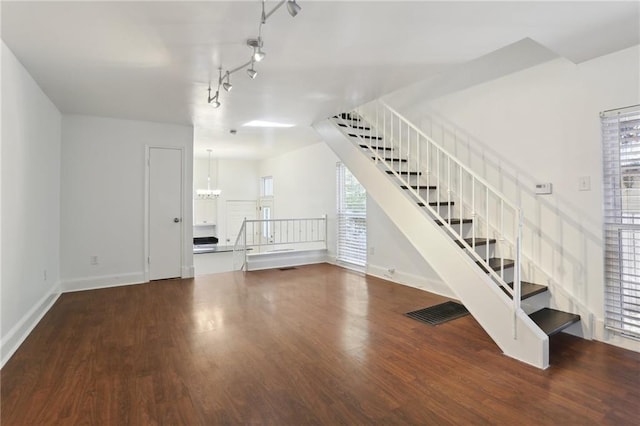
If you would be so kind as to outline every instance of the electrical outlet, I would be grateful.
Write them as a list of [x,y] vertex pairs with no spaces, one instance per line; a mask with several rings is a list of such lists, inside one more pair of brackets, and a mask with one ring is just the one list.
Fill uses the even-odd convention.
[[375,248],[376,247],[373,246],[369,247],[369,255],[373,256],[374,254],[375,256]]
[[89,257],[90,266],[91,265],[98,265],[98,256],[94,255],[93,255]]
[[590,176],[581,176],[583,177],[579,177],[579,181],[578,188],[581,191],[590,191],[591,189]]
[[47,271],[45,268],[43,271],[43,280],[46,281],[47,281]]
[[387,270],[390,275],[393,275],[395,272],[396,271],[395,268],[388,268]]

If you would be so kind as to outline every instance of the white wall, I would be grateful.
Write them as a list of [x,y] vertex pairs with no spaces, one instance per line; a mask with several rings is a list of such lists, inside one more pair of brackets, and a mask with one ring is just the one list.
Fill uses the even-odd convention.
[[[407,116],[422,117],[417,124],[445,145],[523,207],[526,216],[525,249],[531,258],[543,268],[553,286],[554,303],[563,304],[556,298],[568,293],[595,316],[595,338],[618,344],[639,347],[635,344],[607,334],[603,327],[602,186],[602,163],[599,112],[640,103],[640,45],[576,65],[562,58],[483,84],[436,99],[416,110],[406,108],[400,112]],[[554,191],[552,196],[534,196],[533,185],[551,181]],[[590,176],[592,191],[578,191],[578,179],[583,176]],[[388,101],[401,104],[402,100],[391,97]]]
[[57,297],[59,280],[60,240],[60,176],[61,114],[3,42],[2,47],[2,115],[1,192],[2,196],[1,213],[1,272],[0,291],[1,331],[1,360],[2,366]]
[[[61,199],[62,219],[61,223],[62,239],[61,271],[64,290],[73,290],[144,282],[144,219],[145,145],[179,147],[184,148],[184,223],[183,276],[193,276],[192,229],[193,129],[185,126],[75,115],[64,115],[62,127],[62,188]],[[98,256],[98,265],[90,265],[89,256]]]
[[335,258],[336,236],[335,222],[336,218],[336,164],[339,160],[325,143],[319,142],[278,156],[262,160],[259,165],[259,177],[272,176],[274,188],[274,218],[292,218],[319,217],[327,213],[328,252],[330,257]]
[[389,280],[449,297],[455,297],[452,291],[441,279],[378,205],[371,197],[367,197],[367,241],[368,251],[366,273]]

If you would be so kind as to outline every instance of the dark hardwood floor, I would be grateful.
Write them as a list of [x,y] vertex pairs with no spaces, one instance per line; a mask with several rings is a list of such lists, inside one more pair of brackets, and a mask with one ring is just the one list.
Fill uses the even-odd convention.
[[444,298],[328,265],[313,265],[285,271],[216,274],[191,280],[169,280],[140,285],[64,294],[1,371],[1,425],[80,424],[105,425],[172,425],[269,424],[277,425],[342,424],[420,425],[471,424],[637,425],[640,420],[640,354],[562,334],[551,337],[551,367],[544,372],[504,356],[470,315],[434,328],[406,317],[402,313],[439,303]]

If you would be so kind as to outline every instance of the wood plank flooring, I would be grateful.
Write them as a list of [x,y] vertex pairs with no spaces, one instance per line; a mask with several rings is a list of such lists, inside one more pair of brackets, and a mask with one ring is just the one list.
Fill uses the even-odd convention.
[[312,265],[291,270],[217,274],[190,280],[169,280],[140,285],[64,294],[1,371],[1,425],[80,424],[107,425],[209,425],[244,424],[301,425],[368,424],[395,425],[488,424],[637,425],[640,418],[640,354],[596,342],[588,342],[562,333],[551,338],[551,367],[544,372],[504,356],[470,315],[434,328],[406,317],[403,313],[442,302],[445,298],[327,265]]

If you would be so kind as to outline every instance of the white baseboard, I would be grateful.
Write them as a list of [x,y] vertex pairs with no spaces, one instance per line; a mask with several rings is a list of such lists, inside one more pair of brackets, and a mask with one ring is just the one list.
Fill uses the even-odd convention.
[[136,273],[119,274],[91,277],[86,277],[62,281],[61,288],[63,293],[97,289],[145,283],[144,272],[138,272]]
[[2,368],[24,341],[35,327],[54,304],[60,295],[60,283],[56,283],[46,295],[40,299],[0,341],[0,368]]
[[593,339],[615,346],[625,349],[637,352],[640,352],[640,340],[625,337],[619,334],[605,328],[604,320],[600,319],[594,319],[594,332]]
[[184,266],[181,268],[182,272],[181,278],[193,278],[195,273],[195,269],[194,265],[190,265],[192,266]]
[[456,299],[458,298],[445,283],[439,280],[431,279],[405,272],[396,270],[392,273],[389,272],[387,268],[376,265],[368,264],[366,273],[370,275],[400,284],[419,289],[446,297]]

